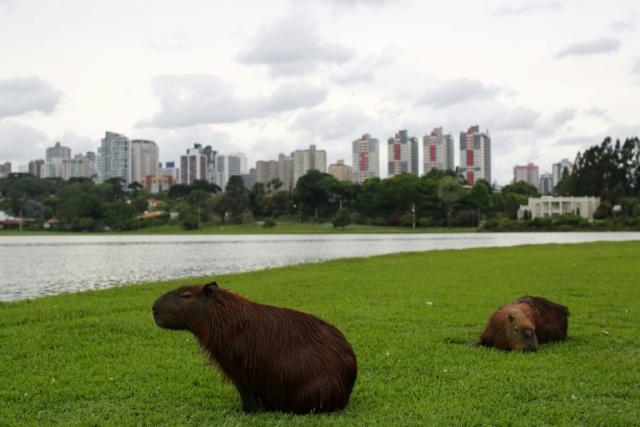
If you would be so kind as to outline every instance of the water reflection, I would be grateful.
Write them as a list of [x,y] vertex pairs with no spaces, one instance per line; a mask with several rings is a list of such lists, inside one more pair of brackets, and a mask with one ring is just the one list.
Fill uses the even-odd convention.
[[0,237],[0,300],[15,300],[72,291],[106,288],[124,284],[206,275],[214,275],[347,257],[359,257],[398,252],[551,243],[572,243],[594,241],[640,240],[640,233],[621,233],[520,233],[353,235],[330,235],[156,236],[68,236]]

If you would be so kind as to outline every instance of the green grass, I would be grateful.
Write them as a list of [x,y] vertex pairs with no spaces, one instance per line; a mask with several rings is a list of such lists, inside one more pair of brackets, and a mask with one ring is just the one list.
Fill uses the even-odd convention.
[[[191,280],[133,286],[0,304],[0,424],[5,425],[345,425],[637,425],[640,414],[640,241],[428,252],[334,261],[217,277],[219,283],[257,301],[312,312],[339,327],[354,346],[360,373],[347,410],[337,414],[304,416],[265,413],[242,415],[238,394],[204,358],[191,334],[158,329],[151,320],[150,305],[159,294]],[[542,295],[569,306],[571,313],[568,341],[542,346],[538,353],[522,354],[470,347],[481,331],[492,310],[524,294]]]
[[195,230],[186,230],[180,225],[167,225],[144,228],[132,231],[120,232],[91,233],[77,232],[61,232],[38,230],[33,231],[27,230],[21,232],[17,230],[8,230],[0,231],[0,236],[17,236],[24,235],[28,236],[41,235],[81,235],[92,234],[109,235],[113,234],[120,235],[161,235],[184,234],[376,234],[399,233],[452,233],[477,232],[477,227],[438,227],[418,228],[386,226],[373,226],[352,224],[343,229],[335,228],[329,223],[318,224],[314,223],[283,223],[271,228],[265,228],[258,224],[242,225],[207,225]]

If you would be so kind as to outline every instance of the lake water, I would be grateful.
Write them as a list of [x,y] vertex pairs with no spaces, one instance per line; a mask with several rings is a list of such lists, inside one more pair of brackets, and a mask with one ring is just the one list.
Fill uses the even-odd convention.
[[626,232],[606,233],[500,233],[422,234],[282,235],[251,235],[107,236],[74,236],[0,237],[0,302],[68,292],[112,287],[118,285],[196,276],[216,275],[347,257],[358,257],[400,252],[483,247],[500,247],[527,244],[560,243],[574,243],[596,241],[640,240],[640,233]]

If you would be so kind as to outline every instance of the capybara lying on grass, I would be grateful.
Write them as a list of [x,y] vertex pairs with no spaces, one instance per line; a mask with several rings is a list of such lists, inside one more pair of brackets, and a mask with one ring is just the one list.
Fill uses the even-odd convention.
[[241,397],[243,410],[250,413],[261,406],[267,410],[297,413],[324,412],[340,410],[346,406],[357,376],[357,362],[351,346],[339,330],[315,316],[293,310],[256,303],[220,287],[214,282],[206,285],[185,286],[164,294],[153,305],[153,314],[156,324],[162,328],[190,331],[196,336],[201,346],[216,363],[221,371],[236,387]]
[[539,344],[564,340],[567,335],[569,311],[567,307],[553,302],[541,297],[524,296],[511,303],[498,308],[491,316],[485,329],[481,335],[479,340],[475,345],[500,348],[505,350],[526,351],[537,351]]

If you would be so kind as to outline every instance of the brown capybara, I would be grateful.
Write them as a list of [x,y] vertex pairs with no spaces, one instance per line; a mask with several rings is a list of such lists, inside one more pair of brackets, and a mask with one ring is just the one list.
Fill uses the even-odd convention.
[[541,297],[524,296],[511,303],[498,308],[491,316],[485,329],[475,345],[493,347],[506,350],[525,351],[537,351],[539,344],[564,340],[567,335],[569,311],[567,307],[553,302]]
[[159,327],[177,330],[188,330],[196,336],[201,346],[215,362],[224,375],[235,385],[240,395],[244,412],[252,412],[261,407],[267,410],[297,413],[324,412],[340,410],[346,406],[357,376],[356,358],[350,344],[337,328],[312,315],[288,309],[255,303],[230,291],[220,288],[215,282],[204,285],[186,286],[164,294],[156,300],[152,308],[154,320]]

